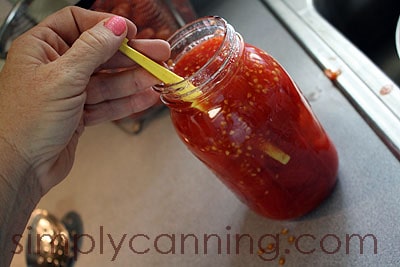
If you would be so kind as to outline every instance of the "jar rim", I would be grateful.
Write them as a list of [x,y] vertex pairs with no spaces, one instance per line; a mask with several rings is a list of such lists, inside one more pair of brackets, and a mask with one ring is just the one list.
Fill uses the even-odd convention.
[[[201,66],[198,70],[189,76],[184,78],[182,81],[172,84],[159,84],[152,87],[157,91],[160,92],[164,91],[167,87],[172,90],[166,90],[173,93],[185,88],[189,81],[193,81],[196,76],[207,68],[213,61],[223,49],[226,44],[228,36],[229,26],[226,20],[219,16],[206,16],[197,19],[185,25],[169,37],[167,41],[171,46],[171,51],[183,40],[195,32],[206,28],[211,26],[219,28],[221,31],[222,42],[216,50],[213,56],[210,57],[205,64]],[[189,91],[182,95],[183,96],[190,95],[193,91]],[[200,86],[201,84],[195,87]],[[170,68],[169,66],[166,67]]]

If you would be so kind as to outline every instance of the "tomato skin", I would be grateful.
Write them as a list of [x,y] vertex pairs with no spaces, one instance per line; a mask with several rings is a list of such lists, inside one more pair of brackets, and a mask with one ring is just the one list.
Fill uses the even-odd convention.
[[167,40],[179,27],[179,26],[175,18],[168,7],[163,0],[96,0],[91,7],[91,9],[98,11],[111,13],[128,18],[138,27],[137,39],[150,39],[155,38]]
[[128,18],[132,16],[132,9],[130,4],[125,2],[118,4],[113,7],[111,11],[111,13]]
[[[205,100],[199,101],[197,108],[171,108],[171,117],[178,134],[187,147],[218,176],[221,181],[236,194],[238,198],[259,214],[274,219],[291,219],[299,217],[311,211],[329,195],[335,185],[338,166],[338,159],[335,147],[313,114],[306,101],[290,77],[277,61],[260,49],[245,43],[240,62],[230,63],[231,78],[215,84]],[[174,66],[174,71],[181,76],[188,77],[200,69],[218,50],[222,42],[222,38],[213,38],[187,52]],[[269,152],[287,155],[288,161],[280,161]],[[215,72],[210,64],[209,73]]]

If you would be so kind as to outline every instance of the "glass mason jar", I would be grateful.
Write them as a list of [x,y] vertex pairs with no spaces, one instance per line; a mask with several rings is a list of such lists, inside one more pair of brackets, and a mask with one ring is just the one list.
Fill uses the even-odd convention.
[[338,159],[335,147],[314,115],[302,94],[280,64],[264,51],[243,41],[242,37],[224,19],[217,17],[206,17],[197,20],[178,30],[169,40],[172,51],[168,65],[171,70],[186,79],[182,83],[156,86],[155,90],[161,92],[161,99],[170,109],[172,122],[179,136],[193,154],[208,166],[224,184],[255,212],[272,219],[292,219],[303,215],[312,210],[328,196],[335,185],[338,166]]

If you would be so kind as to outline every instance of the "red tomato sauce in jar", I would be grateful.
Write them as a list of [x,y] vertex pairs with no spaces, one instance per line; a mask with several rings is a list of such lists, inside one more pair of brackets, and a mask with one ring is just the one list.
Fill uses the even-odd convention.
[[[333,144],[313,114],[306,101],[284,69],[267,53],[256,47],[245,43],[239,63],[227,63],[237,65],[231,78],[213,85],[213,91],[190,108],[171,110],[171,117],[178,134],[192,152],[212,170],[242,201],[259,214],[274,219],[289,219],[301,216],[312,210],[328,196],[335,184],[338,165],[337,153]],[[180,76],[189,77],[207,63],[221,47],[223,37],[213,37],[188,51],[173,65],[173,71]],[[211,73],[216,71],[211,63],[206,68]]]

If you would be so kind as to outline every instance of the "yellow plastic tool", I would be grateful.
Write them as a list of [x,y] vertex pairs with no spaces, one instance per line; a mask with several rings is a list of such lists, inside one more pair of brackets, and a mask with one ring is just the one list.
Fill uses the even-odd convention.
[[[128,40],[126,38],[118,50],[134,61],[162,82],[166,84],[175,84],[184,81],[184,78],[178,75],[157,63],[146,56],[142,54],[128,45]],[[179,90],[177,93],[182,95],[195,89],[195,86],[188,81],[184,89]],[[185,101],[189,102],[193,102],[196,97],[201,93],[197,92],[182,98]]]
[[[176,74],[147,57],[134,49],[128,45],[128,39],[125,39],[119,50],[158,79],[166,84],[173,84],[178,83],[184,81],[184,78]],[[266,142],[263,146],[265,153],[285,166],[289,162],[290,156],[281,150],[277,147]],[[197,90],[196,91],[186,96],[182,96],[182,100],[189,102],[191,102],[191,106],[203,112],[206,112],[206,109],[199,103],[197,103],[196,98],[201,95],[201,91]],[[183,95],[191,91],[196,88],[194,85],[187,81],[185,88],[177,91],[178,94]]]

